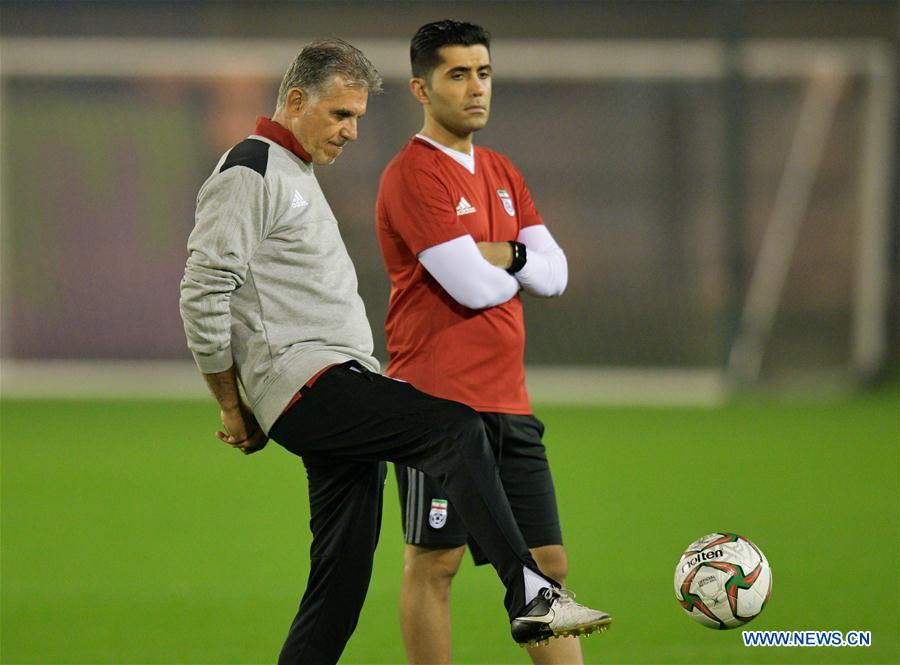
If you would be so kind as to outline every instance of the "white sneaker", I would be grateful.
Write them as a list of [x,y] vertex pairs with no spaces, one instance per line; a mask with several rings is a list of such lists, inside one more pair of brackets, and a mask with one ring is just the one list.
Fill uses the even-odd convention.
[[511,621],[511,631],[514,640],[522,646],[529,645],[546,644],[550,638],[566,636],[588,635],[595,631],[602,631],[608,628],[612,620],[607,613],[591,609],[574,601],[574,593],[564,589],[545,587],[538,594],[524,609],[521,615]]

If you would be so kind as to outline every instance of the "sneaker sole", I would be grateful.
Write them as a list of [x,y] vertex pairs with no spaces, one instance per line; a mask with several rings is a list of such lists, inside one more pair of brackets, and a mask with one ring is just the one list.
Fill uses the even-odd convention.
[[612,622],[612,617],[607,617],[596,622],[579,627],[563,631],[552,636],[551,638],[530,640],[522,643],[518,643],[520,647],[541,646],[549,645],[550,639],[557,639],[561,637],[574,637],[583,636],[588,637],[595,632],[599,633],[608,630]]

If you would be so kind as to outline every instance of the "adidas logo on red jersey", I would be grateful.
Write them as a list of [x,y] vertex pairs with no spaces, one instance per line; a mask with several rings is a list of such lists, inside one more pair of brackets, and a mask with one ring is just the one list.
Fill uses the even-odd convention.
[[476,211],[475,207],[470,204],[465,197],[461,197],[456,209],[458,216],[475,213]]

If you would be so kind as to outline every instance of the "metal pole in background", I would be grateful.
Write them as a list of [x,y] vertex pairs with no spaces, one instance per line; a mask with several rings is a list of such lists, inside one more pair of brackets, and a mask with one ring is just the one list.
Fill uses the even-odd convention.
[[727,363],[729,377],[750,385],[759,379],[768,342],[774,326],[798,242],[802,225],[807,213],[846,79],[841,62],[822,58],[813,70],[797,119],[796,127],[776,193],[770,217],[765,229],[750,278],[736,336]]
[[727,359],[737,334],[743,298],[745,277],[745,264],[743,246],[743,219],[745,187],[744,150],[744,84],[740,58],[742,37],[743,8],[740,0],[720,0],[720,26],[724,60],[724,74],[721,86],[721,106],[723,117],[722,157],[723,161],[722,192],[722,209],[725,273],[727,281],[727,292],[722,321],[723,333],[723,362]]
[[867,86],[860,172],[861,194],[859,245],[857,249],[857,267],[854,287],[852,345],[852,369],[859,380],[869,382],[878,378],[889,355],[892,331],[890,317],[892,292],[891,264],[895,266],[899,250],[896,221],[897,216],[896,195],[892,195],[892,188],[896,186],[898,134],[896,96],[896,58],[889,50],[871,52],[867,58],[871,74]]

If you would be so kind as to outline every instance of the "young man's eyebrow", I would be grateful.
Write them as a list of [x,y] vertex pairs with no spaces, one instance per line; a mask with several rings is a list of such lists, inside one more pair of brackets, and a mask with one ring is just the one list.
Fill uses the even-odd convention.
[[[467,73],[472,71],[473,67],[461,66],[450,68],[447,72],[448,75],[452,75],[458,73]],[[485,65],[481,65],[474,69],[480,72],[483,71],[492,71],[491,65],[487,64]]]

